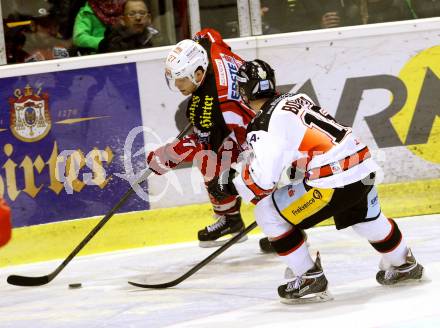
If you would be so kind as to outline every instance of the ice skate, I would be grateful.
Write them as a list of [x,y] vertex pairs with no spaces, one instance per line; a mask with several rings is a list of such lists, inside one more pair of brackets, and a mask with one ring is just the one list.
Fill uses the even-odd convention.
[[[235,214],[233,215],[224,215],[220,216],[216,222],[206,227],[198,232],[199,246],[203,248],[216,247],[221,246],[229,240],[240,232],[244,230],[245,226],[240,214]],[[243,242],[249,238],[245,235],[237,242]],[[222,238],[227,235],[230,235],[230,238]]]
[[319,253],[318,252],[314,267],[309,270],[301,276],[296,276],[294,280],[278,287],[278,293],[281,299],[281,302],[287,304],[299,304],[320,302],[324,302],[333,299],[332,295],[327,291],[328,282],[322,270]]
[[400,266],[396,267],[391,266],[389,269],[384,270],[380,270],[376,275],[376,279],[379,284],[384,285],[396,285],[409,283],[413,282],[422,281],[424,277],[423,276],[424,269],[422,265],[418,264],[412,253],[409,248],[405,263]]
[[272,246],[267,236],[263,238],[262,237],[259,241],[260,250],[264,253],[274,253],[276,252],[274,248]]

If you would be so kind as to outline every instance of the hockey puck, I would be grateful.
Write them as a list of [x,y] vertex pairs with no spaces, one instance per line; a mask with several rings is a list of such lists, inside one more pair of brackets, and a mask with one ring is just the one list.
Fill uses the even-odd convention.
[[74,289],[81,288],[82,286],[82,284],[80,283],[71,283],[73,284],[69,284],[69,288]]

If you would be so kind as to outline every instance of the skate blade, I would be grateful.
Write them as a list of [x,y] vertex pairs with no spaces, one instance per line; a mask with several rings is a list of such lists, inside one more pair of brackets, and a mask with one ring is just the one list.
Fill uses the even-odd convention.
[[380,284],[385,287],[391,288],[395,287],[412,286],[425,283],[428,283],[432,281],[425,273],[424,271],[422,275],[420,278],[416,279],[410,279],[398,282],[394,284]]
[[334,299],[330,292],[327,290],[323,292],[305,296],[305,297],[289,299],[284,298],[280,298],[280,302],[284,304],[293,305],[301,304],[318,303],[329,301]]
[[[228,242],[231,239],[239,233],[233,233],[235,234],[231,234],[231,237],[226,239],[215,240],[211,241],[199,241],[199,247],[203,248],[207,248],[218,247],[222,246]],[[245,241],[249,238],[248,237],[246,234],[235,243],[240,243]]]
[[393,284],[381,284],[382,286],[389,287],[397,287],[406,286],[417,285],[421,283],[428,283],[432,281],[426,273],[426,269],[424,267],[422,270],[422,274],[420,278],[404,280]]

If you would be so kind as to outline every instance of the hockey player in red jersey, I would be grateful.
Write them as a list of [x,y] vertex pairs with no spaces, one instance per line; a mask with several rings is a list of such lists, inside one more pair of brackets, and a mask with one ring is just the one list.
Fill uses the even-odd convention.
[[[236,82],[236,75],[239,67],[242,63],[242,59],[231,51],[229,46],[224,42],[217,31],[210,29],[204,29],[196,34],[194,40],[184,40],[173,46],[166,59],[165,75],[170,89],[177,91],[186,96],[191,95],[186,114],[193,127],[193,132],[181,140],[159,148],[148,155],[147,160],[150,168],[157,174],[162,174],[173,168],[180,162],[195,162],[202,172],[206,183],[219,174],[221,165],[229,167],[230,163],[236,161],[242,146],[245,142],[246,126],[254,116],[254,112],[241,101]],[[219,200],[209,194],[217,221],[198,232],[198,237],[201,247],[209,247],[221,245],[226,240],[218,241],[222,237],[229,234],[233,235],[244,229],[244,223],[240,214],[240,199],[235,195]]]
[[[237,165],[237,171],[231,170],[222,172],[218,182],[215,178],[208,186],[211,193],[219,199],[238,193],[245,201],[256,204],[255,213],[257,222],[269,239],[272,246],[295,275],[294,280],[278,287],[278,292],[283,303],[298,303],[312,301],[325,301],[332,298],[327,289],[328,283],[321,266],[319,252],[313,262],[300,229],[307,229],[332,216],[337,230],[352,227],[356,233],[365,238],[381,255],[380,269],[376,276],[377,282],[383,285],[393,285],[403,281],[420,280],[423,274],[423,268],[415,259],[407,245],[395,221],[386,217],[381,211],[374,181],[377,165],[371,157],[368,147],[355,136],[351,128],[339,123],[304,94],[277,94],[275,90],[275,78],[273,69],[264,61],[256,60],[242,64],[237,77],[242,98],[258,114],[247,127],[247,141],[251,154],[242,165]],[[304,173],[301,183],[291,183],[277,189],[283,170],[290,167],[294,173],[295,168],[301,167]]]
[[7,204],[3,199],[4,198],[0,197],[0,246],[3,246],[7,244],[11,237],[11,218],[10,209]]

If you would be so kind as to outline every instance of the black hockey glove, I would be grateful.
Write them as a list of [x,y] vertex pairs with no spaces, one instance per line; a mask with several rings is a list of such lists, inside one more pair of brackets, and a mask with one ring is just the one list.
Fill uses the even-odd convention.
[[238,193],[232,181],[235,177],[236,171],[231,168],[222,172],[218,177],[214,177],[208,184],[208,191],[211,196],[220,201],[222,201],[230,197],[238,194]]

